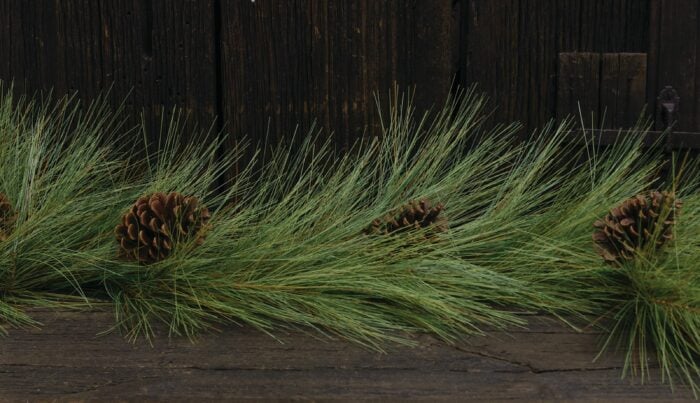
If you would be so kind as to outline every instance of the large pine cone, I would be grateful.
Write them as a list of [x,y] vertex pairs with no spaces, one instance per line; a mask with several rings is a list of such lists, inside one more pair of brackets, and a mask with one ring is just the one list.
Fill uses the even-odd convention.
[[440,232],[445,232],[448,228],[448,223],[446,217],[440,213],[444,210],[443,204],[439,203],[432,207],[430,200],[425,199],[412,201],[390,213],[384,217],[375,219],[364,231],[366,235],[379,234],[386,235],[411,230],[416,230],[430,227],[430,231],[426,233],[428,237]]
[[194,240],[198,244],[202,244],[210,216],[208,209],[200,204],[197,198],[173,192],[168,194],[162,193],[155,193],[139,198],[130,210],[122,218],[122,223],[115,228],[116,237],[120,247],[120,255],[129,260],[135,260],[142,264],[150,264],[166,258],[171,254],[178,243]]
[[649,248],[658,249],[673,238],[673,226],[675,222],[675,217],[682,204],[673,193],[652,191],[647,194],[641,194],[627,200],[620,205],[612,209],[606,217],[595,222],[594,226],[598,230],[592,235],[599,253],[608,264],[619,264],[626,260],[632,260],[636,254]]
[[6,240],[12,231],[14,224],[16,220],[17,216],[8,197],[4,194],[0,192],[0,241]]

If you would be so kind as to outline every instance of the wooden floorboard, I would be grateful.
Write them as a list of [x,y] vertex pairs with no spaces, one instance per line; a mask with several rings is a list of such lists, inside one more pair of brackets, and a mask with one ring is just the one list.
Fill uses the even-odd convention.
[[279,333],[277,340],[248,327],[228,327],[192,342],[183,338],[156,337],[152,346],[145,342],[128,343],[117,333],[97,335],[112,326],[114,316],[108,311],[80,312],[37,310],[32,315],[44,325],[39,328],[11,330],[10,335],[0,342],[0,399],[7,401],[90,401],[111,399],[125,401],[197,401],[251,398],[270,399],[378,399],[469,400],[557,400],[640,401],[644,400],[677,401],[693,399],[689,390],[678,386],[673,393],[668,386],[660,384],[658,371],[653,371],[650,380],[641,385],[638,378],[621,379],[621,359],[619,354],[606,354],[602,360],[593,361],[599,347],[600,335],[594,330],[578,333],[545,316],[531,316],[529,328],[469,338],[456,345],[448,345],[427,335],[415,336],[416,346],[387,345],[384,353],[368,350],[349,343],[300,332]]

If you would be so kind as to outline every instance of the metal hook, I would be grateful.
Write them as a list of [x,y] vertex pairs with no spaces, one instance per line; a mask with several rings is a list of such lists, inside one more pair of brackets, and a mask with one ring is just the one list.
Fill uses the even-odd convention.
[[674,114],[678,111],[680,99],[676,90],[671,86],[665,86],[661,91],[657,99],[660,116],[667,129],[671,129],[674,122]]

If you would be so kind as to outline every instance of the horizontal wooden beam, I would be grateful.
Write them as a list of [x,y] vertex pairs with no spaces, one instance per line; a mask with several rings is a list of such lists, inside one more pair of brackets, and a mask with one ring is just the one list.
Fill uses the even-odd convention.
[[622,355],[612,352],[594,361],[602,334],[594,329],[577,332],[550,317],[537,315],[528,316],[528,329],[511,329],[508,333],[488,332],[484,336],[466,338],[456,345],[449,345],[426,335],[413,336],[414,346],[387,345],[384,353],[368,350],[347,342],[301,331],[275,332],[278,340],[248,327],[226,327],[193,342],[182,338],[170,338],[162,328],[151,346],[143,341],[128,343],[118,334],[97,335],[114,325],[114,317],[110,311],[71,312],[67,311],[35,310],[30,313],[44,325],[40,328],[14,329],[0,344],[0,395],[3,400],[88,400],[105,398],[140,401],[207,400],[251,398],[362,399],[371,398],[386,399],[417,398],[428,400],[447,398],[456,400],[567,399],[639,401],[653,399],[666,401],[688,399],[693,395],[680,385],[673,393],[668,385],[661,385],[659,372],[654,368],[643,386],[636,378],[621,379]]

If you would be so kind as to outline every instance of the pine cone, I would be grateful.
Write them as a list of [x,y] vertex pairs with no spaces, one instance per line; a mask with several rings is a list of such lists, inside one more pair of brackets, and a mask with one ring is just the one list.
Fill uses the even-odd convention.
[[130,210],[122,218],[122,223],[115,228],[116,238],[120,246],[120,256],[130,260],[135,260],[142,264],[150,264],[166,258],[171,254],[178,243],[194,240],[198,245],[202,243],[207,229],[210,216],[209,210],[194,197],[172,192],[168,194],[162,193],[155,193],[139,198]]
[[8,197],[4,194],[0,192],[0,241],[6,240],[12,231],[14,224],[16,220],[17,216]]
[[632,260],[637,253],[651,247],[656,251],[673,238],[672,228],[675,222],[675,217],[682,204],[673,193],[652,191],[647,194],[641,194],[626,200],[620,205],[612,209],[606,217],[595,222],[594,227],[598,229],[592,236],[600,255],[608,264],[619,264],[626,260]]
[[412,201],[400,208],[395,210],[384,217],[375,219],[364,231],[366,235],[380,234],[387,235],[410,230],[415,230],[430,227],[431,230],[425,235],[430,236],[440,232],[445,232],[448,228],[448,223],[446,217],[440,213],[444,210],[443,204],[439,203],[431,207],[431,202],[426,199]]

